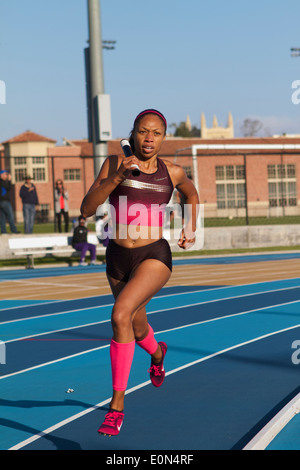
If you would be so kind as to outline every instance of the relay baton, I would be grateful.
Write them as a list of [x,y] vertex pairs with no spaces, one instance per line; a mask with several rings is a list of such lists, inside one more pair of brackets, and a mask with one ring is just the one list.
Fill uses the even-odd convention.
[[[126,139],[122,139],[120,142],[122,148],[124,153],[125,157],[129,157],[133,155],[133,153],[130,145],[128,140]],[[134,164],[131,166],[135,169],[132,170],[132,175],[136,177],[140,175],[140,171],[138,165]]]

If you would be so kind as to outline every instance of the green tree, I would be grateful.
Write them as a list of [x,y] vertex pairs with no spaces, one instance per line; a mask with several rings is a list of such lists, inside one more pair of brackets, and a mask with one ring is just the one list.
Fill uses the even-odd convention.
[[193,126],[191,130],[188,129],[185,122],[180,122],[180,124],[179,125],[175,124],[172,124],[172,127],[176,127],[175,128],[174,136],[177,137],[189,138],[190,137],[200,137],[201,134],[199,129],[195,126]]

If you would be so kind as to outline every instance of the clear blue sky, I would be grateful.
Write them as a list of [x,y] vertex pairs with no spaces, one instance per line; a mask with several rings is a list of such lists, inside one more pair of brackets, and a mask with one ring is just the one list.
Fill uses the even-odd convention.
[[[146,2],[139,0],[101,0],[102,39],[118,41],[115,50],[103,51],[105,86],[105,92],[111,95],[113,138],[126,137],[131,129],[134,116],[145,107],[156,107],[164,113],[169,123],[180,123],[189,115],[193,125],[200,126],[200,114],[204,111],[209,127],[215,113],[220,124],[226,125],[228,112],[232,112],[236,136],[240,135],[241,122],[248,117],[259,119],[271,133],[300,133],[300,105],[291,104],[292,82],[300,79],[300,58],[290,58],[290,47],[300,47],[300,0],[213,0],[153,0]],[[83,51],[87,44],[88,32],[87,0],[0,0],[0,79],[6,83],[6,104],[0,104],[0,142],[30,129],[61,142],[63,136],[71,139],[87,137],[85,79]]]

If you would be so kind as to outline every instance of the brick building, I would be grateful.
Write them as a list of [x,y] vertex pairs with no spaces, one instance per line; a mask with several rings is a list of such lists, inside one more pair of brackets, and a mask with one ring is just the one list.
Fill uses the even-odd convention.
[[[161,157],[181,164],[198,185],[200,194],[200,199],[205,209],[205,217],[261,217],[289,215],[293,216],[300,215],[300,138],[285,137],[269,138],[244,138],[222,139],[180,138],[166,137],[160,153]],[[1,169],[6,168],[11,172],[14,186],[12,201],[17,221],[22,222],[22,205],[18,194],[25,174],[31,175],[37,188],[40,202],[40,211],[39,216],[45,219],[53,220],[53,188],[57,179],[62,178],[69,193],[70,217],[77,217],[82,198],[94,180],[93,149],[92,144],[85,140],[64,140],[64,145],[58,146],[55,140],[28,131],[2,143],[0,147]],[[121,154],[119,140],[108,141],[108,154]]]
[[[241,138],[218,140],[205,140],[193,141],[186,139],[180,142],[167,141],[161,152],[176,154],[175,160],[190,172],[198,174],[198,185],[201,202],[205,205],[205,217],[246,217],[293,216],[300,215],[300,138],[293,138],[281,137],[277,138]],[[197,163],[195,168],[193,164],[192,155]],[[179,151],[181,144],[183,149]],[[191,157],[187,157],[189,153]]]

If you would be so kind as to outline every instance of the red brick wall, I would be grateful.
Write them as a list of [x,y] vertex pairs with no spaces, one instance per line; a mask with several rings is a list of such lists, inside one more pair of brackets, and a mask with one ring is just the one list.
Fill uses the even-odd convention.
[[[76,145],[56,147],[49,149],[48,168],[50,180],[46,183],[36,183],[40,204],[50,204],[50,210],[53,211],[53,196],[52,163],[54,161],[54,180],[64,177],[64,169],[80,168],[82,181],[76,182],[65,182],[65,186],[69,193],[69,200],[70,214],[72,218],[78,215],[82,199],[94,180],[94,167],[92,153],[92,144],[86,142],[81,145],[80,141],[76,141]],[[263,151],[257,150],[257,154],[246,156],[247,191],[249,203],[264,203],[268,206],[268,175],[267,170],[268,164],[296,164],[297,189],[297,197],[300,201],[300,155],[295,154],[285,155],[276,154],[272,155],[264,154]],[[215,166],[220,165],[244,165],[244,154],[232,155],[232,151],[216,150],[200,150],[197,158],[198,176],[201,203],[216,204],[216,183]],[[193,168],[190,146],[196,144],[212,144],[216,141],[204,141],[200,139],[166,139],[159,154],[164,158],[184,166]],[[226,144],[230,143],[237,144],[283,144],[300,143],[300,139],[289,139],[241,139],[223,140],[216,143]],[[19,196],[20,182],[15,187],[15,201],[18,221],[22,216],[22,205]],[[108,143],[108,154],[121,154],[120,140],[115,140]],[[80,154],[85,155],[81,158]]]

